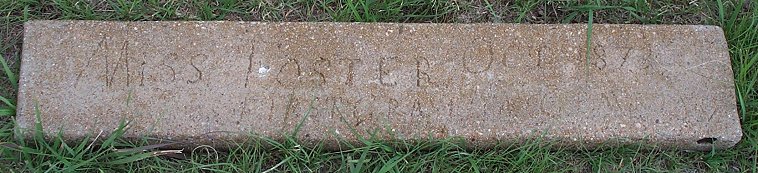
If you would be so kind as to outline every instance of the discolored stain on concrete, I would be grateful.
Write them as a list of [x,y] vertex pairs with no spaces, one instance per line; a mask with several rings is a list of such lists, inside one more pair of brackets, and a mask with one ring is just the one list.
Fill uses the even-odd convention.
[[[245,141],[250,133],[279,139],[303,122],[297,137],[306,143],[325,142],[329,148],[337,149],[337,138],[358,144],[358,135],[376,134],[380,139],[418,141],[432,138],[463,137],[473,147],[491,147],[498,143],[516,143],[541,136],[567,146],[621,145],[642,142],[669,148],[694,149],[728,148],[738,142],[742,136],[736,106],[730,62],[723,31],[714,26],[658,25],[594,25],[590,60],[586,59],[586,25],[580,25],[324,23],[191,22],[30,21],[26,23],[21,72],[17,122],[22,131],[31,132],[37,119],[49,136],[60,133],[69,140],[100,133],[110,134],[123,119],[130,122],[126,138],[134,139],[143,136],[221,146],[233,141]],[[40,111],[39,119],[35,118],[35,107]]]

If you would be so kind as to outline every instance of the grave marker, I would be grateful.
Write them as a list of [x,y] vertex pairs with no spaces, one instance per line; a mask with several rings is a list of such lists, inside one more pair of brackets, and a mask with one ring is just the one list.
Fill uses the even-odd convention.
[[356,135],[366,135],[375,132],[384,139],[421,140],[431,138],[462,137],[477,147],[490,147],[498,143],[514,143],[541,136],[562,145],[595,145],[606,142],[616,145],[644,142],[670,148],[695,149],[727,148],[738,142],[742,135],[736,106],[732,70],[722,29],[713,26],[655,25],[594,25],[590,60],[586,59],[586,25],[559,25],[483,24],[291,23],[227,22],[115,22],[93,21],[33,21],[26,23],[21,70],[17,120],[19,129],[32,133],[37,107],[43,128],[48,135],[60,134],[69,139],[79,139],[87,135],[108,134],[123,120],[129,121],[128,138],[146,136],[179,141],[191,139],[198,144],[217,146],[247,139],[248,132],[277,139],[297,128],[302,119],[297,137],[309,144],[322,141],[334,149],[337,137],[358,143]]

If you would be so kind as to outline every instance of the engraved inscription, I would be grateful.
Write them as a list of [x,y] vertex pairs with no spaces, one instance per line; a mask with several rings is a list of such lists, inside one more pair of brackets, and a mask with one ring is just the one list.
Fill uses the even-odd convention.
[[140,64],[140,85],[138,86],[144,86],[145,72],[145,66],[147,65],[147,61],[145,56],[143,52],[143,58]]
[[536,48],[532,46],[524,45],[516,45],[510,44],[507,49],[508,53],[503,54],[500,62],[502,66],[507,68],[526,67],[531,67],[541,65],[540,58],[539,58],[541,54],[541,50],[535,50]]
[[201,69],[194,63],[197,61],[204,61],[208,59],[208,56],[204,54],[196,54],[190,58],[190,64],[196,73],[196,77],[193,79],[187,79],[187,83],[195,83],[201,80],[203,80],[203,73]]
[[277,74],[276,75],[276,80],[278,84],[288,86],[296,86],[299,81],[302,72],[299,60],[292,58],[287,58],[287,60],[278,68],[279,70]]
[[[489,44],[481,45],[469,53],[473,54],[468,57],[463,57],[463,64],[465,71],[469,73],[478,74],[491,69],[494,59],[494,52],[491,44],[487,43]],[[482,56],[477,56],[483,53],[487,53]]]
[[385,86],[395,86],[397,83],[394,78],[391,78],[392,73],[394,69],[395,68],[400,64],[401,64],[398,57],[393,56],[391,57],[381,57],[379,60],[379,64],[378,68],[379,74],[379,83]]
[[123,41],[116,60],[108,58],[108,56],[105,56],[105,65],[106,70],[104,75],[106,87],[108,88],[112,88],[115,82],[119,82],[116,80],[118,77],[118,72],[121,71],[125,72],[127,87],[128,85],[128,79],[129,75],[128,68],[128,61],[129,53],[128,49],[129,41]]
[[606,62],[605,58],[607,55],[605,48],[605,46],[599,43],[593,45],[592,49],[592,53],[589,61],[592,66],[597,69],[602,71],[606,66]]
[[355,74],[357,69],[359,65],[363,63],[364,62],[360,59],[352,58],[342,58],[337,60],[338,65],[337,69],[338,67],[343,74],[338,75],[341,76],[344,80],[344,84],[349,86],[353,86],[355,83],[354,79],[356,74]]
[[253,61],[255,50],[255,46],[251,44],[250,47],[250,53],[248,56],[248,63],[247,72],[245,76],[245,80],[244,87],[247,88],[249,83],[250,77],[253,72]]
[[322,86],[326,84],[327,82],[327,78],[325,74],[329,74],[329,72],[327,72],[333,68],[331,60],[328,59],[323,57],[318,57],[318,59],[313,63],[314,70],[313,70],[317,78],[316,81],[317,79],[316,85],[318,86]]
[[415,66],[416,82],[416,87],[425,88],[434,84],[432,81],[432,77],[429,73],[430,68],[431,70],[430,64],[427,58],[423,57],[415,57],[415,62],[416,68]]
[[95,56],[102,56],[101,53],[103,53],[103,50],[107,49],[107,43],[106,38],[105,36],[101,36],[101,38],[97,45],[95,49],[90,55],[87,59],[83,67],[79,67],[79,71],[77,74],[74,86],[78,86],[79,83],[86,70],[90,69],[90,64],[92,63],[93,59],[98,58]]

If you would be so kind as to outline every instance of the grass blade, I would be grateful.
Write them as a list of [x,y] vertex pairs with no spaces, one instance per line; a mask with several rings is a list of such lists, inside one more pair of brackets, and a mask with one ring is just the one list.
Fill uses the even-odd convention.
[[721,26],[724,26],[725,16],[725,11],[724,2],[723,4],[722,0],[717,0],[719,19],[720,19],[719,21]]
[[574,11],[576,12],[573,12],[568,15],[562,19],[561,23],[568,23],[574,20],[575,18],[578,14],[578,12]]
[[8,99],[2,96],[0,96],[0,101],[1,101],[5,104],[12,109],[16,109],[15,103],[14,105],[11,101],[11,100]]
[[129,156],[118,159],[111,161],[106,162],[107,164],[116,165],[129,163],[134,162],[152,157],[154,157],[153,153],[149,152],[145,152],[147,153],[142,153]]
[[12,116],[15,115],[15,109],[11,109],[5,108],[4,109],[0,109],[0,117],[8,116]]
[[2,64],[3,70],[7,78],[11,84],[14,88],[14,89],[18,89],[18,83],[17,85],[18,80],[17,77],[12,71],[9,67],[9,66],[4,57],[1,52],[0,55],[0,64]]

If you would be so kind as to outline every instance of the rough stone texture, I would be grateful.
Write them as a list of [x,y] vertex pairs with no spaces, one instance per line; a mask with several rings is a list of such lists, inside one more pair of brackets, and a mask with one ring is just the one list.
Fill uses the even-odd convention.
[[18,103],[18,127],[28,133],[34,129],[36,104],[43,129],[51,135],[61,132],[68,140],[112,132],[123,118],[129,122],[127,137],[149,136],[170,140],[192,139],[197,144],[220,146],[231,141],[246,140],[249,133],[280,139],[284,133],[293,131],[299,122],[303,122],[297,137],[309,144],[320,141],[335,149],[338,138],[357,143],[357,136],[375,132],[380,139],[421,140],[432,138],[463,137],[474,147],[490,147],[498,143],[514,143],[542,136],[561,145],[587,146],[647,143],[667,148],[697,149],[726,148],[740,141],[741,135],[729,56],[722,30],[714,26],[685,26],[595,25],[592,37],[591,58],[586,61],[586,25],[443,24],[281,23],[235,22],[113,22],[91,21],[33,21],[26,23]]

